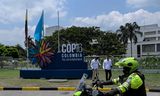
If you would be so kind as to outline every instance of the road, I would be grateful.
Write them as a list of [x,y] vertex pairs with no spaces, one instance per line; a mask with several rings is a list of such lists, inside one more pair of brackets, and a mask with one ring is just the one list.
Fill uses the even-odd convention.
[[[73,91],[67,91],[69,92],[65,91],[0,91],[0,96],[73,96],[72,93],[73,95]],[[153,92],[149,92],[148,91],[147,96],[160,96],[160,93]]]

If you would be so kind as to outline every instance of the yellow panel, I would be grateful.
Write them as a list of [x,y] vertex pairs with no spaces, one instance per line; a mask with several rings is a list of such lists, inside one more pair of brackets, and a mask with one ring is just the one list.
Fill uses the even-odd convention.
[[3,90],[4,87],[0,87],[0,90]]
[[74,87],[58,87],[58,90],[61,91],[75,91],[76,88]]

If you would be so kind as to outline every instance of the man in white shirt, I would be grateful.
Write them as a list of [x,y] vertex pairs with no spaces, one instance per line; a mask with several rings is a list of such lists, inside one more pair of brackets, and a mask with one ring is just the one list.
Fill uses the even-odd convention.
[[111,69],[112,67],[112,61],[109,57],[108,55],[105,60],[103,62],[103,69],[105,70],[106,80],[106,81],[111,79],[112,75]]
[[98,79],[98,71],[99,65],[101,65],[98,59],[99,59],[99,57],[95,57],[95,58],[91,60],[91,64],[92,74],[92,80],[97,79]]

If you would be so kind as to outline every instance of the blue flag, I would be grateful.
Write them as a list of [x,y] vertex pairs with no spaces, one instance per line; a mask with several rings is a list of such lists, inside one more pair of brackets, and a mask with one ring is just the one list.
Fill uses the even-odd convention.
[[43,15],[43,11],[42,14],[36,27],[34,35],[35,40],[39,42],[40,40],[41,42],[42,36],[42,32],[44,31],[43,24],[44,26]]

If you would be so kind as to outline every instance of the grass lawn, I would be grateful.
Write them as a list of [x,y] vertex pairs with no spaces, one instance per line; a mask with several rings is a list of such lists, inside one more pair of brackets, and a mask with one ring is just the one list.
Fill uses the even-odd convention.
[[[66,87],[70,86],[72,87],[76,87],[76,86],[79,81],[79,79],[75,79],[69,80],[62,82],[50,82],[46,79],[25,79],[19,78],[19,70],[14,70],[0,69],[0,86],[7,87],[22,87],[29,86],[46,87],[58,87],[63,86],[63,87],[67,86]],[[145,79],[146,83],[146,87],[149,88],[160,88],[160,81],[159,83],[160,74],[148,74],[148,73],[146,74],[144,73],[146,80]],[[114,70],[112,73],[113,74],[112,78],[116,78],[120,73],[121,75],[121,72],[117,71]],[[104,73],[104,71],[102,70],[99,71],[100,75],[100,79],[102,80],[105,80]],[[87,84],[91,84],[91,80],[86,80]],[[109,87],[114,87],[112,86],[106,86]]]

